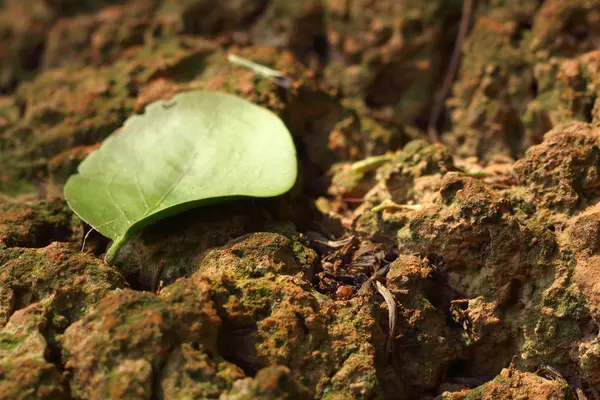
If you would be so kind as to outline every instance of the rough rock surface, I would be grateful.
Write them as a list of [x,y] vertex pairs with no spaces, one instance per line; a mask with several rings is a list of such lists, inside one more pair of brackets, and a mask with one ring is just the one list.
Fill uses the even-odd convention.
[[564,380],[560,379],[543,378],[534,374],[521,372],[509,369],[503,369],[499,375],[492,381],[483,385],[476,389],[468,391],[451,393],[444,393],[441,397],[442,400],[462,400],[515,399],[524,398],[534,400],[558,400],[571,398],[571,390]]
[[96,309],[68,328],[62,340],[67,369],[72,371],[71,392],[75,398],[216,398],[224,391],[226,398],[252,398],[251,393],[265,392],[265,398],[278,398],[274,391],[294,392],[310,397],[364,398],[378,395],[374,348],[370,343],[372,326],[371,307],[359,301],[337,304],[315,291],[303,277],[312,266],[309,258],[297,258],[289,248],[289,240],[277,234],[254,234],[223,248],[209,251],[198,265],[198,272],[167,287],[157,295],[148,292],[118,291],[102,299]]
[[68,391],[64,387],[63,377],[56,365],[47,360],[47,355],[50,351],[48,343],[44,337],[43,332],[46,327],[51,316],[49,312],[47,302],[37,302],[14,313],[0,331],[0,397],[7,399],[66,399]]
[[[465,41],[455,44],[465,1],[341,0],[294,2],[279,0],[84,0],[0,0],[0,399],[195,399],[493,399],[511,398],[600,399],[600,105],[599,0],[474,1]],[[151,102],[188,89],[218,90],[239,95],[277,113],[293,134],[300,163],[300,180],[285,197],[204,207],[160,222],[134,236],[111,266],[102,261],[107,242],[70,212],[61,191],[81,161],[128,118]],[[285,73],[289,85],[264,78],[227,60],[230,52]],[[457,72],[448,69],[455,54],[461,55]]]

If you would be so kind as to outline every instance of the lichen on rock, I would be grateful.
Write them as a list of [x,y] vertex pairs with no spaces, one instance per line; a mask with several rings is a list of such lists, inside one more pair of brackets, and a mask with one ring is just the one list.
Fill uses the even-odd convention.
[[48,301],[41,301],[30,305],[14,313],[8,321],[0,330],[0,393],[3,398],[12,399],[69,399],[68,392],[65,388],[64,377],[58,367],[47,359],[51,351],[43,333],[51,317]]
[[[309,271],[310,264],[300,264],[290,249],[289,239],[273,234],[254,234],[226,248],[209,251],[200,262],[199,271],[168,286],[157,295],[127,290],[114,292],[103,299],[96,308],[66,330],[62,342],[66,366],[75,375],[70,385],[75,398],[103,398],[126,393],[134,398],[191,396],[212,397],[224,391],[234,398],[241,390],[260,390],[262,377],[274,366],[285,365],[289,368],[284,374],[295,389],[312,397],[342,396],[346,398],[363,398],[377,393],[373,348],[368,341],[372,324],[369,309],[355,301],[352,306],[337,304],[316,292],[302,276]],[[145,375],[128,376],[127,371],[135,366],[148,371]],[[352,323],[356,312],[364,316]],[[252,266],[261,267],[253,272],[247,269]],[[355,384],[347,386],[349,379]]]
[[[254,399],[380,399],[597,398],[599,385],[600,177],[599,105],[598,0],[417,1],[317,0],[307,2],[186,0],[80,1],[0,0],[0,398]],[[235,94],[277,113],[292,132],[300,161],[298,182],[288,194],[276,199],[248,200],[204,207],[159,222],[135,235],[110,267],[101,259],[107,243],[71,213],[62,199],[63,185],[81,161],[130,117],[153,102],[193,88]],[[284,80],[270,79],[229,61],[230,53],[282,72]],[[465,39],[456,41],[462,18],[468,15]],[[455,72],[448,64],[456,56],[460,64]]]

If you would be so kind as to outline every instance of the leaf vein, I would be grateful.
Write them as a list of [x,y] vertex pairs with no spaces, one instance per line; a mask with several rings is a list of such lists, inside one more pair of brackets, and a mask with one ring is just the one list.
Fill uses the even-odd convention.
[[[149,212],[152,211],[156,210],[165,199],[172,193],[175,188],[181,181],[185,176],[187,172],[187,171],[193,162],[196,156],[196,152],[195,151],[192,155],[191,159],[186,166],[184,170],[182,170],[179,176],[173,183],[165,193],[158,201],[154,206]],[[148,215],[149,214],[145,214],[144,216]]]
[[136,170],[135,177],[136,175],[136,185],[144,202],[145,206],[146,209],[144,213],[146,213],[150,210],[150,206],[147,199],[139,178],[139,174]]
[[111,178],[107,186],[107,191],[110,198],[113,203],[117,208],[126,220],[130,223],[132,222],[126,214],[121,206],[116,200],[112,192],[112,186],[116,177],[118,173],[118,171],[116,171]]

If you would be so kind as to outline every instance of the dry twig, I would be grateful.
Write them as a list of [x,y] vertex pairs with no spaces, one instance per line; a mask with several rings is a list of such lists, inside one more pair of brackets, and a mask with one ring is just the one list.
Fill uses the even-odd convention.
[[464,0],[462,14],[458,32],[450,62],[441,88],[437,93],[434,99],[434,103],[428,124],[428,132],[430,140],[434,143],[439,141],[439,137],[435,127],[442,111],[444,102],[451,88],[460,60],[462,52],[462,47],[468,31],[473,5],[473,0]]

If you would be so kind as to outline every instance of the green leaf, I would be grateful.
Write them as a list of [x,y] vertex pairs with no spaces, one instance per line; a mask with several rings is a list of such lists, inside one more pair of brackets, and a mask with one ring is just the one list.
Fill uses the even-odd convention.
[[150,104],[143,115],[137,115],[128,119],[122,128],[106,140],[98,150],[90,154],[79,166],[78,173],[69,178],[64,190],[68,204],[78,216],[98,231],[114,241],[106,260],[112,260],[121,245],[135,232],[159,219],[179,213],[207,202],[213,203],[240,196],[261,197],[277,196],[286,192],[294,185],[297,174],[297,163],[291,135],[281,120],[272,112],[236,96],[213,92],[193,91],[178,94],[168,101],[160,101]]

